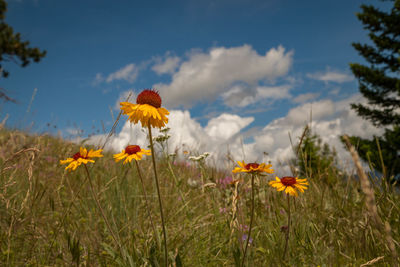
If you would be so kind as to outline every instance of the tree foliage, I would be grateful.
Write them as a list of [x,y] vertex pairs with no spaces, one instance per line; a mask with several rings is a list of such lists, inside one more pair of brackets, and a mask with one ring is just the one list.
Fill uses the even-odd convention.
[[292,161],[298,168],[298,176],[311,178],[316,177],[322,179],[327,183],[331,185],[337,182],[340,175],[340,170],[338,169],[337,154],[334,148],[332,148],[327,144],[322,142],[322,140],[319,135],[311,132],[307,125],[304,130],[304,133],[296,149],[297,151],[297,157]]
[[365,65],[354,63],[350,63],[350,68],[359,81],[359,89],[363,96],[368,100],[368,104],[353,103],[351,106],[357,113],[361,117],[370,121],[376,126],[385,128],[383,136],[376,136],[371,140],[353,136],[349,140],[356,146],[361,157],[366,161],[372,164],[375,169],[379,171],[385,176],[387,180],[392,180],[400,175],[400,0],[388,0],[393,3],[389,11],[383,11],[371,5],[361,5],[362,12],[357,14],[358,18],[369,32],[368,36],[372,42],[368,44],[353,43],[352,45],[358,52],[369,64]]
[[363,23],[364,29],[368,30],[372,44],[367,44],[353,43],[352,45],[358,52],[369,64],[369,66],[351,62],[350,66],[353,73],[359,81],[359,90],[368,101],[368,105],[353,103],[352,108],[356,111],[358,115],[370,121],[377,126],[400,125],[400,81],[399,77],[400,71],[400,0],[391,0],[395,3],[389,12],[384,12],[373,6],[369,5],[361,5],[362,12],[357,14],[358,19]]
[[383,136],[374,136],[373,140],[364,139],[354,136],[350,137],[351,143],[356,147],[361,157],[370,164],[372,165],[373,169],[377,170],[390,182],[394,182],[395,179],[399,181],[400,167],[400,127],[395,125],[393,129],[386,129],[386,130]]
[[[0,77],[8,78],[9,72],[3,68],[3,62],[14,62],[22,67],[26,67],[31,61],[38,62],[46,55],[46,51],[40,51],[38,47],[31,48],[29,41],[25,41],[21,40],[21,33],[15,33],[12,27],[8,25],[5,21],[5,16],[7,9],[7,4],[4,0],[0,0]],[[2,88],[0,88],[0,98],[7,100],[13,100],[7,96]]]

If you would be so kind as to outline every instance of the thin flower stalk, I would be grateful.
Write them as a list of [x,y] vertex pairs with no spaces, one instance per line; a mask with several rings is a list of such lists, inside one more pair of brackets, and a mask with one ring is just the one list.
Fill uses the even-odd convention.
[[135,162],[139,178],[140,178],[142,188],[145,200],[146,207],[148,212],[148,214],[152,228],[153,228],[154,234],[157,239],[157,243],[160,244],[159,238],[153,221],[150,209],[150,205],[148,199],[144,184],[144,180],[143,180],[140,168],[137,160],[135,160]]
[[246,256],[247,251],[249,243],[251,237],[251,233],[253,224],[254,216],[254,208],[255,204],[254,197],[254,178],[255,174],[253,173],[252,172],[251,179],[251,213],[249,229],[245,247],[242,261],[242,267],[244,267]]
[[260,164],[256,163],[250,163],[246,164],[243,160],[242,162],[238,161],[237,164],[240,166],[235,168],[232,172],[235,173],[246,173],[251,174],[251,213],[249,231],[247,238],[246,243],[244,250],[244,253],[241,266],[244,267],[247,251],[249,243],[251,236],[252,226],[254,218],[254,179],[256,175],[264,173],[268,173],[269,174],[275,172],[273,171],[275,170],[271,169],[272,165],[263,163]]
[[286,231],[285,246],[284,250],[283,259],[286,259],[286,255],[288,250],[288,244],[290,232],[291,226],[290,228],[291,220],[291,213],[290,202],[290,198],[289,194],[287,194],[288,212],[287,211],[288,217],[288,223]]
[[286,176],[281,178],[277,177],[276,176],[275,181],[271,181],[270,180],[269,185],[273,187],[278,191],[282,191],[286,193],[287,197],[288,207],[288,224],[285,230],[286,231],[285,246],[284,250],[283,257],[285,260],[288,249],[288,245],[290,230],[291,219],[290,202],[290,196],[297,197],[298,195],[298,191],[302,193],[306,190],[309,184],[306,179],[299,179],[298,177]]
[[150,144],[152,160],[156,186],[160,211],[163,232],[164,242],[164,246],[165,266],[167,267],[168,265],[168,255],[167,238],[164,218],[163,209],[160,191],[158,177],[157,173],[155,157],[153,141],[152,136],[151,126],[148,122],[148,127]]
[[163,127],[168,123],[167,115],[169,115],[169,111],[161,106],[162,104],[162,100],[160,96],[156,90],[145,89],[137,96],[136,101],[136,105],[128,102],[120,102],[121,107],[120,107],[124,114],[128,115],[129,120],[134,124],[141,123],[142,127],[146,128],[147,127],[149,131],[149,136],[154,172],[160,210],[164,240],[165,266],[168,267],[168,259],[167,238],[163,211],[156,166],[153,140],[152,136],[151,127],[156,127],[161,129]]

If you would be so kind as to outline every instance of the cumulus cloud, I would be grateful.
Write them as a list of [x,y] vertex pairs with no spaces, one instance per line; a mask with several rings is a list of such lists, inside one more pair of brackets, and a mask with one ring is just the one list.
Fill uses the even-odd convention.
[[126,82],[132,83],[135,81],[138,75],[139,71],[139,69],[144,68],[147,63],[148,65],[148,62],[143,62],[141,67],[139,67],[133,63],[129,64],[110,74],[106,77],[101,73],[97,73],[92,83],[93,86],[96,86],[104,82],[110,83],[114,81],[121,80],[128,81]]
[[291,96],[290,92],[289,92],[292,87],[291,85],[273,86],[259,86],[252,88],[246,87],[242,85],[235,85],[230,89],[222,94],[221,96],[225,105],[233,107],[245,107],[256,102],[266,100],[270,103],[280,99],[290,98]]
[[107,79],[106,77],[106,82],[109,83],[116,80],[124,80],[130,83],[132,83],[136,80],[138,73],[138,69],[136,65],[132,63],[121,68],[115,72],[108,75]]
[[294,156],[288,136],[289,132],[293,138],[300,137],[306,123],[310,123],[310,118],[312,118],[311,128],[313,132],[318,134],[324,142],[332,146],[337,150],[339,158],[343,162],[349,161],[349,155],[344,149],[338,137],[343,134],[356,135],[365,138],[369,138],[375,135],[380,135],[382,130],[374,127],[372,124],[358,117],[354,111],[350,109],[350,103],[357,102],[366,102],[358,93],[345,100],[334,102],[330,100],[325,100],[317,101],[299,106],[290,110],[286,116],[275,120],[264,127],[254,138],[255,142],[250,144],[254,149],[254,157],[260,156],[263,150],[267,150],[269,156],[273,163],[281,162],[286,163],[287,159]]
[[[134,94],[133,90],[128,90],[120,93],[116,102],[113,109],[120,110],[120,102],[124,102],[128,100],[130,102],[135,102],[134,100],[136,99],[135,92]],[[129,100],[128,98],[129,96]]]
[[309,102],[309,101],[319,97],[321,95],[318,93],[304,93],[306,94],[301,94],[295,97],[293,100],[294,103],[302,103]]
[[[192,118],[189,111],[171,110],[169,124],[171,137],[169,141],[169,152],[188,150],[200,153],[211,152],[210,162],[217,162],[219,167],[228,167],[224,165],[228,151],[235,160],[266,162],[271,161],[277,171],[278,175],[288,174],[288,160],[294,156],[289,137],[289,133],[295,143],[301,135],[306,124],[311,124],[311,130],[321,136],[322,141],[336,148],[340,160],[344,162],[349,158],[338,137],[343,134],[355,135],[366,138],[382,134],[382,130],[374,127],[371,123],[358,117],[354,111],[350,109],[350,103],[358,102],[362,103],[366,100],[357,94],[340,101],[334,101],[326,99],[300,105],[288,111],[286,116],[276,119],[263,127],[244,130],[254,122],[254,117],[242,117],[237,115],[225,113],[210,119],[204,127]],[[107,148],[118,152],[129,144],[147,145],[146,132],[138,125],[131,125],[128,121],[121,131],[108,142]],[[96,144],[104,143],[104,135],[91,137],[90,142]],[[245,136],[249,142],[244,142]],[[283,164],[282,168],[278,164]],[[157,130],[154,135],[158,134]]]
[[[170,110],[168,127],[170,127],[169,152],[188,150],[194,153],[212,152],[213,155],[212,160],[223,159],[226,155],[228,147],[232,147],[234,150],[241,151],[242,137],[240,132],[254,121],[254,117],[241,117],[237,115],[229,114],[224,113],[210,120],[204,128],[195,120],[191,116],[189,111]],[[139,124],[133,125],[127,121],[120,132],[108,140],[107,144],[105,148],[112,151],[119,152],[129,144],[136,144],[145,148],[148,145],[147,134]],[[88,144],[102,145],[105,141],[106,135],[98,135],[90,137]],[[156,136],[160,133],[156,128],[153,135]]]
[[180,106],[189,107],[198,101],[213,100],[218,96],[225,92],[232,90],[235,92],[235,86],[239,83],[253,89],[255,95],[258,83],[272,83],[278,78],[287,74],[292,64],[293,51],[287,52],[283,47],[273,48],[268,51],[263,55],[258,54],[250,45],[243,45],[243,46],[230,48],[220,47],[213,48],[208,52],[201,52],[197,51],[193,52],[188,55],[188,60],[181,63],[178,70],[173,74],[171,83],[167,84],[162,83],[156,84],[153,87],[158,89],[162,95],[169,94],[164,103],[169,107],[176,107]]
[[217,117],[210,120],[207,125],[204,129],[208,136],[215,140],[227,140],[236,134],[240,132],[240,130],[244,128],[254,121],[254,118],[252,117],[243,118],[237,115],[228,114],[224,113]]
[[163,60],[157,57],[155,60],[156,62],[157,63],[152,66],[152,70],[156,72],[158,74],[173,74],[179,65],[180,61],[180,58],[176,56],[168,56]]
[[342,83],[349,82],[354,80],[354,77],[351,75],[337,71],[329,70],[329,69],[324,72],[320,72],[312,73],[307,74],[307,77],[313,79],[325,82],[329,82]]

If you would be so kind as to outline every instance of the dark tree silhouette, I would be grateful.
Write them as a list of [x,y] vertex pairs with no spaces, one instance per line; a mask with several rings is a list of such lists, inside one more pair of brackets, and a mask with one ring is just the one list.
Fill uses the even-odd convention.
[[[9,72],[5,70],[3,66],[3,62],[13,62],[23,67],[28,66],[31,61],[38,62],[46,55],[46,51],[41,51],[36,47],[31,49],[29,41],[22,41],[21,38],[20,33],[15,33],[12,27],[8,25],[5,21],[5,16],[7,9],[7,4],[4,0],[0,0],[0,77],[5,78],[9,76]],[[0,99],[3,99],[7,101],[14,101],[13,99],[6,95],[4,88],[0,88]]]
[[351,141],[358,149],[359,154],[363,159],[372,163],[376,169],[385,175],[387,179],[391,180],[395,177],[400,175],[400,57],[400,0],[390,0],[387,2],[394,2],[389,11],[383,11],[371,5],[361,5],[362,12],[357,14],[358,18],[369,32],[368,36],[372,42],[368,44],[353,43],[352,45],[358,52],[369,64],[365,65],[351,62],[350,67],[353,73],[359,82],[359,89],[362,95],[368,100],[368,104],[353,103],[351,106],[357,113],[361,117],[372,122],[376,126],[381,127],[385,127],[385,132],[383,136],[374,136],[374,140],[369,140],[356,137],[352,137]]

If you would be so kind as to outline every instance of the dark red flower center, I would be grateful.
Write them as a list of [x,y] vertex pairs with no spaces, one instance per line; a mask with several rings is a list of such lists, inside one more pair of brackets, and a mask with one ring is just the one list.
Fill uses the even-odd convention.
[[128,145],[125,149],[125,153],[130,154],[128,155],[136,154],[136,153],[141,151],[141,150],[140,146],[136,145]]
[[80,153],[81,152],[78,152],[74,154],[73,157],[74,160],[78,160],[80,158],[86,159],[87,157],[82,156]]
[[148,89],[146,89],[140,93],[137,97],[136,102],[138,104],[147,104],[152,106],[156,108],[160,108],[162,103],[161,97],[157,91]]
[[285,186],[291,186],[297,183],[296,178],[294,177],[282,177],[281,179],[281,183]]
[[245,168],[246,170],[250,170],[251,168],[256,169],[260,166],[259,165],[258,163],[250,163],[246,164]]

